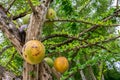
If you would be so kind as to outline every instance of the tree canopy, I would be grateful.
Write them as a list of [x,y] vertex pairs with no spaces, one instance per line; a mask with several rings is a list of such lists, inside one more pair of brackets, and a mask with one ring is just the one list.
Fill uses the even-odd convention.
[[[56,13],[55,18],[51,19],[46,19],[43,28],[41,42],[45,45],[46,53],[46,57],[50,57],[54,60],[56,57],[60,56],[64,56],[68,59],[69,63],[69,68],[66,72],[62,74],[61,79],[62,80],[120,80],[119,73],[120,75],[120,69],[117,69],[115,62],[119,62],[120,58],[120,41],[119,36],[120,38],[119,30],[120,22],[119,24],[120,17],[120,9],[119,5],[120,1],[118,0],[53,0],[49,8],[52,8]],[[15,48],[11,43],[9,39],[5,36],[4,32],[0,31],[0,37],[1,35],[0,44],[0,65],[4,67],[8,70],[13,72],[16,76],[21,76],[22,74],[23,68],[23,64],[22,66],[24,60],[20,55]],[[12,19],[12,20],[16,26],[16,28],[18,28],[22,25],[24,25],[23,17],[24,17],[29,14],[32,14],[32,10],[27,0],[0,0],[0,5],[8,9],[7,16]],[[37,6],[41,4],[42,3],[38,0],[31,0],[33,6]],[[55,79],[56,80],[56,76]]]

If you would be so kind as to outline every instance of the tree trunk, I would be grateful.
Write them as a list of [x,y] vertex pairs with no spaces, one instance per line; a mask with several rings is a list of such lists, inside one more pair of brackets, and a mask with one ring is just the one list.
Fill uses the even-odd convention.
[[[49,7],[50,1],[51,0],[47,0],[45,1],[39,6],[34,8],[35,12],[33,12],[31,16],[29,25],[28,26],[26,37],[26,42],[30,40],[35,39],[39,40],[41,39],[42,31],[42,27],[44,23],[48,7]],[[48,65],[45,65],[47,64],[43,61],[39,64],[35,65],[31,65],[25,62],[24,63],[23,76],[23,80],[53,80],[51,74],[51,70]]]

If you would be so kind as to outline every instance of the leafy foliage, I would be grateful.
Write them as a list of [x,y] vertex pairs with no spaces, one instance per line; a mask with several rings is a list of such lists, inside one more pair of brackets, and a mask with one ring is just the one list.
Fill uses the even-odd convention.
[[[108,65],[107,67],[107,62],[111,62],[113,63],[120,60],[119,51],[120,53],[120,42],[119,38],[115,38],[115,37],[120,35],[118,34],[120,33],[116,34],[116,29],[117,25],[115,26],[114,24],[119,24],[119,18],[118,14],[114,16],[113,15],[117,9],[113,6],[110,6],[113,4],[110,2],[115,0],[55,0],[51,3],[50,7],[54,9],[56,11],[57,17],[56,19],[61,19],[57,21],[51,20],[52,24],[51,25],[49,21],[46,21],[44,26],[43,27],[43,36],[42,34],[43,40],[46,36],[50,36],[56,34],[60,34],[63,36],[59,36],[47,39],[43,41],[43,42],[46,47],[46,56],[48,56],[54,59],[59,56],[66,56],[69,61],[70,66],[68,71],[63,74],[62,75],[61,80],[82,80],[82,78],[80,72],[82,70],[87,80],[92,80],[93,76],[90,76],[93,74],[89,71],[92,71],[97,80],[101,80],[101,76],[104,75],[105,80],[110,80],[110,79],[114,80],[118,80],[120,79],[119,75],[120,73],[114,69],[109,69]],[[0,64],[8,69],[13,71],[16,75],[21,75],[22,69],[23,69],[22,65],[23,61],[19,54],[15,54],[15,55],[13,60],[6,67],[6,62],[10,62],[9,61],[12,55],[15,51],[15,47],[12,47],[8,49],[0,56]],[[9,12],[14,16],[18,15],[25,12],[30,13],[32,12],[29,5],[26,0],[16,0]],[[0,43],[0,48],[2,51],[2,48],[6,46],[11,45],[11,43],[4,36],[4,41]],[[37,0],[31,0],[35,7],[41,3]],[[8,6],[4,3],[8,3],[11,1],[7,0],[0,0],[5,7],[7,7]],[[79,36],[81,32],[82,32],[94,26],[99,26],[83,33],[83,35]],[[113,16],[113,17],[112,17],[108,19],[109,16]],[[114,74],[113,77],[109,75]],[[114,67],[114,64],[110,64],[113,65]],[[69,35],[70,37],[67,36]],[[70,41],[68,40],[71,39]]]

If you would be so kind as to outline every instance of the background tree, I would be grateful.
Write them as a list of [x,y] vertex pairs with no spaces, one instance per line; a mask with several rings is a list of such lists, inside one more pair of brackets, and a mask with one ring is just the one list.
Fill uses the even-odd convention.
[[[47,79],[55,80],[60,78],[62,80],[111,80],[109,79],[119,80],[119,69],[117,69],[115,62],[119,61],[120,57],[119,56],[119,37],[120,37],[118,29],[119,29],[119,11],[120,13],[119,5],[119,1],[117,0],[53,0],[50,4],[50,0],[42,0],[44,1],[34,0],[0,0],[1,4],[4,7],[0,7],[0,17],[1,41],[0,47],[1,51],[0,61],[0,65],[5,67],[7,71],[8,70],[11,71],[17,76],[22,76],[22,72],[23,74],[23,80],[49,80]],[[44,61],[40,64],[36,65],[32,65],[28,64],[22,59],[21,52],[22,46],[25,44],[20,41],[20,38],[18,32],[18,28],[22,25],[27,23],[25,21],[24,23],[23,17],[28,14],[31,14],[30,19],[30,20],[27,24],[28,26],[27,32],[26,35],[26,41],[28,41],[34,38],[39,40],[43,42],[46,48],[46,57],[50,57],[54,59],[59,56],[65,56],[69,61],[70,66],[68,70],[60,76],[58,72],[54,71],[54,68],[50,68]],[[46,19],[46,14],[49,7],[49,6],[56,11],[56,15],[55,18],[51,19]],[[109,76],[114,73],[116,75],[114,76]],[[24,66],[22,65],[24,62]]]

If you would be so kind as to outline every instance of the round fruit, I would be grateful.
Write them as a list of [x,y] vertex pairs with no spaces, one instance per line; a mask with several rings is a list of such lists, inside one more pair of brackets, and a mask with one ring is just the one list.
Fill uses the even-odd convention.
[[54,19],[56,16],[56,12],[51,8],[49,8],[46,16],[47,19]]
[[69,68],[69,64],[67,59],[64,57],[60,57],[56,58],[54,62],[54,66],[56,70],[57,71],[61,73],[63,73]]
[[44,46],[40,41],[36,40],[31,40],[29,41],[24,45],[22,50],[23,56],[23,57],[26,61],[27,62],[31,64],[36,64],[40,63],[43,59],[45,55],[45,47]]
[[52,59],[49,57],[48,57],[44,58],[44,59],[48,65],[52,68],[54,63]]
[[23,22],[23,24],[28,24],[29,23],[30,15],[31,14],[28,14],[22,18]]

